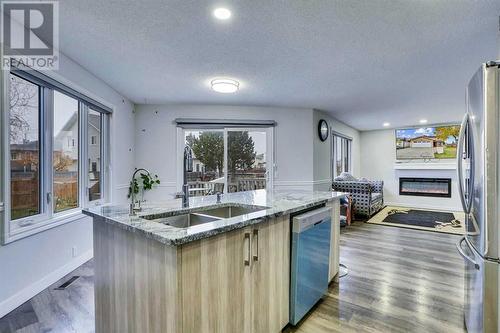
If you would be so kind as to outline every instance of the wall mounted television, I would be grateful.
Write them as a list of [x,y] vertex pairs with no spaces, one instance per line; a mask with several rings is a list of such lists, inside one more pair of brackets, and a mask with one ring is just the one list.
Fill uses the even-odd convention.
[[396,160],[417,160],[421,159],[425,160],[434,159],[452,159],[456,158],[457,148],[457,143],[460,129],[460,125],[441,125],[437,126],[430,126],[422,127],[397,129],[395,132],[396,140]]

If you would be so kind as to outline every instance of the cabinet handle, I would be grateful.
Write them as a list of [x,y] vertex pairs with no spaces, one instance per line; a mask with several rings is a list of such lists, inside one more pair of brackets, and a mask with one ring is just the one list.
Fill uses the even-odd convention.
[[258,261],[259,257],[259,244],[258,229],[254,229],[253,231],[253,235],[256,240],[256,253],[253,257],[253,259],[254,261]]
[[244,238],[244,240],[248,242],[247,252],[247,259],[244,260],[245,267],[250,265],[251,249],[251,244],[250,233],[245,233]]

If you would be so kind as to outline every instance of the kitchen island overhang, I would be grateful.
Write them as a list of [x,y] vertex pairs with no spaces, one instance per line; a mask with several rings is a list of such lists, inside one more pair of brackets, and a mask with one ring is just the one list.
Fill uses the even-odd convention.
[[[83,210],[83,213],[100,221],[115,225],[126,230],[140,233],[147,237],[158,241],[163,244],[176,246],[247,226],[264,222],[269,219],[293,213],[330,202],[346,195],[345,193],[339,192],[307,191],[276,191],[257,190],[225,194],[219,204],[216,196],[191,197],[189,207],[183,209],[181,199],[146,203],[142,205],[144,209],[135,216],[129,216],[128,205],[107,205],[92,207]],[[173,227],[154,220],[143,218],[154,216],[162,217],[182,215],[207,209],[227,206],[236,205],[262,207],[263,209],[253,212],[229,218],[225,218],[210,222],[184,228]]]

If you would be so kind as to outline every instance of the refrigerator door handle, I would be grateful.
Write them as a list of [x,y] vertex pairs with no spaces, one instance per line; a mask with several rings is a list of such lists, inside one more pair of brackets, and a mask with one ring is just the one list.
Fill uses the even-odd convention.
[[473,259],[471,257],[467,256],[463,250],[462,245],[463,242],[466,241],[466,237],[464,236],[457,242],[456,246],[458,251],[463,258],[471,262],[478,271],[480,268],[479,264]]
[[[466,214],[470,214],[470,208],[472,201],[472,196],[470,192],[467,198],[465,198],[463,183],[463,168],[462,164],[464,144],[466,130],[468,126],[469,122],[469,116],[467,112],[464,116],[460,129],[458,142],[457,153],[457,161],[458,185],[459,195],[463,209]],[[473,180],[472,173],[471,171],[471,175],[470,184]],[[467,134],[470,135],[470,131],[467,131]],[[469,188],[470,191],[470,185]]]
[[470,155],[469,160],[470,160],[470,164],[469,168],[470,172],[467,201],[468,213],[472,212],[472,206],[473,198],[475,190],[475,171],[476,173],[475,166],[475,144],[472,129],[471,119],[468,115],[467,127],[468,126],[467,134],[468,136],[468,143],[467,147],[470,151]]

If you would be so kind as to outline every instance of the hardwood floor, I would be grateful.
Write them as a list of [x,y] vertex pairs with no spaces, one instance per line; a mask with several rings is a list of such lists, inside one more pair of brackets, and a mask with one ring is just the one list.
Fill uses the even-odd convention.
[[[37,333],[41,332],[62,333],[76,332],[81,333],[94,332],[94,299],[93,276],[93,260],[91,260],[64,278],[54,284],[37,295],[27,302],[4,317],[0,319],[0,333],[12,332],[21,333]],[[55,289],[64,283],[74,276],[80,276],[64,290],[59,290]]]
[[[459,236],[355,222],[348,228],[341,231],[341,248],[340,261],[348,267],[350,274],[340,279],[340,285],[332,284],[327,295],[297,327],[287,327],[284,332],[318,333],[329,332],[464,332],[462,311],[463,303],[463,262],[454,247]],[[94,331],[93,280],[93,262],[90,261],[0,320],[0,332],[72,332],[85,333]],[[81,276],[63,290],[54,290],[74,275]]]

